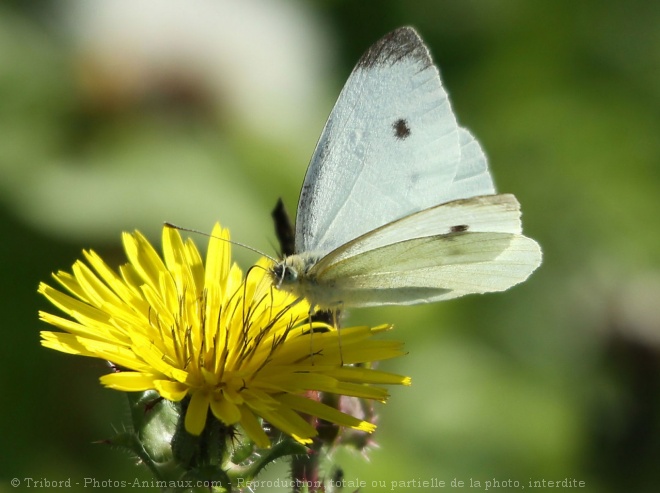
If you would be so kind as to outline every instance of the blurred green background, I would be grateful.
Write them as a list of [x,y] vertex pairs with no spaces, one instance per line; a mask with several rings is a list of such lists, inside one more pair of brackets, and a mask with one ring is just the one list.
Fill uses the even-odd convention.
[[[525,233],[542,244],[545,263],[527,282],[507,292],[424,306],[354,311],[347,323],[394,323],[397,329],[389,337],[405,340],[409,355],[380,367],[412,376],[412,388],[393,388],[390,403],[379,407],[378,444],[368,461],[347,452],[336,456],[347,478],[365,480],[369,492],[373,481],[445,480],[445,491],[465,491],[477,479],[485,492],[485,482],[576,479],[590,492],[656,492],[660,483],[660,235],[658,224],[660,177],[660,3],[651,1],[359,1],[91,1],[4,2],[0,7],[0,302],[2,306],[0,491],[24,491],[8,486],[11,478],[73,479],[81,492],[84,478],[130,480],[150,477],[131,457],[97,444],[129,418],[122,394],[101,388],[97,378],[107,371],[102,362],[64,355],[40,348],[37,309],[51,309],[36,293],[37,284],[58,269],[69,270],[83,248],[94,248],[116,265],[123,260],[119,232],[138,228],[157,243],[163,220],[209,232],[216,219],[232,229],[234,239],[272,253],[276,245],[269,213],[280,195],[293,212],[307,163],[333,102],[354,63],[370,44],[399,25],[415,25],[432,51],[460,122],[477,136],[487,153],[499,191],[514,193],[523,205]],[[234,249],[244,268],[256,259],[252,253]],[[286,475],[285,465],[269,470],[270,478]],[[465,488],[451,488],[452,479],[465,481]]]

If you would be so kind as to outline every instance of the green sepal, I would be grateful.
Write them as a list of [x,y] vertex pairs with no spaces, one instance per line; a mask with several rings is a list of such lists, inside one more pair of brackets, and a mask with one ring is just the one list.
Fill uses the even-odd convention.
[[228,474],[234,484],[238,484],[238,478],[242,479],[243,484],[252,480],[263,470],[269,465],[281,458],[291,456],[308,455],[308,448],[300,443],[288,437],[283,439],[268,449],[261,449],[258,454],[252,456],[257,458],[247,465],[241,466],[233,466],[228,472]]
[[174,460],[188,471],[203,466],[213,466],[220,468],[229,461],[230,442],[234,435],[234,429],[222,423],[209,413],[207,421],[202,433],[198,436],[188,433],[185,428],[185,415],[189,399],[185,398],[180,404],[180,413],[176,422],[175,430],[171,439],[171,447]]
[[148,391],[141,393],[127,393],[131,414],[133,428],[142,445],[154,462],[160,463],[172,460],[171,442],[179,416],[179,410],[176,404],[163,399],[154,391]]

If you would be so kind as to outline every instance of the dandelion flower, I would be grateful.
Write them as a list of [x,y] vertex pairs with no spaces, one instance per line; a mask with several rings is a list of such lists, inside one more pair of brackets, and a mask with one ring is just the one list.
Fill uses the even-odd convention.
[[199,435],[204,429],[209,413],[228,426],[240,425],[248,437],[261,447],[269,447],[270,441],[262,426],[264,420],[302,443],[310,443],[317,432],[308,417],[312,416],[346,427],[371,433],[376,425],[340,411],[313,398],[318,392],[382,401],[388,397],[384,384],[410,384],[409,378],[357,365],[403,355],[401,342],[375,339],[371,337],[389,326],[343,328],[340,333],[333,327],[309,320],[310,308],[308,303],[273,287],[268,272],[268,260],[262,260],[244,276],[240,268],[231,262],[228,231],[216,224],[210,239],[205,263],[192,240],[183,241],[178,231],[169,227],[163,228],[163,258],[139,232],[122,235],[128,262],[115,272],[93,251],[83,251],[87,264],[77,260],[70,273],[59,272],[53,276],[63,290],[41,283],[38,290],[70,319],[40,311],[40,318],[65,332],[42,331],[42,345],[63,352],[108,360],[120,370],[100,377],[106,387],[123,391],[157,391],[162,398],[177,402],[189,396],[184,423],[189,434]]

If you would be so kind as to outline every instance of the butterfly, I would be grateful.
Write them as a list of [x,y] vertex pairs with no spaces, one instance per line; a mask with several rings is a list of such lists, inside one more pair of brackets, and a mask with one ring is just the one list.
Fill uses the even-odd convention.
[[295,252],[272,266],[271,275],[276,287],[308,299],[313,304],[326,309],[395,304],[403,305],[439,301],[470,294],[503,291],[527,279],[541,263],[541,249],[535,241],[522,235],[520,205],[512,194],[496,194],[485,155],[475,137],[458,125],[439,75],[426,46],[413,28],[402,27],[384,36],[361,57],[349,77],[331,113],[312,156],[301,191],[295,224]]

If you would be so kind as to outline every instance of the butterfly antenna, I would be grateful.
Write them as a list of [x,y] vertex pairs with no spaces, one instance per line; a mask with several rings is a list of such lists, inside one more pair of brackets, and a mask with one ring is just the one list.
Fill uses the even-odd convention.
[[169,222],[165,222],[164,225],[171,228],[186,232],[193,233],[212,238],[228,242],[229,243],[246,249],[254,252],[274,262],[278,260],[274,258],[257,249],[242,243],[235,241],[217,237],[205,232],[199,230],[188,228],[183,227],[175,225]]

